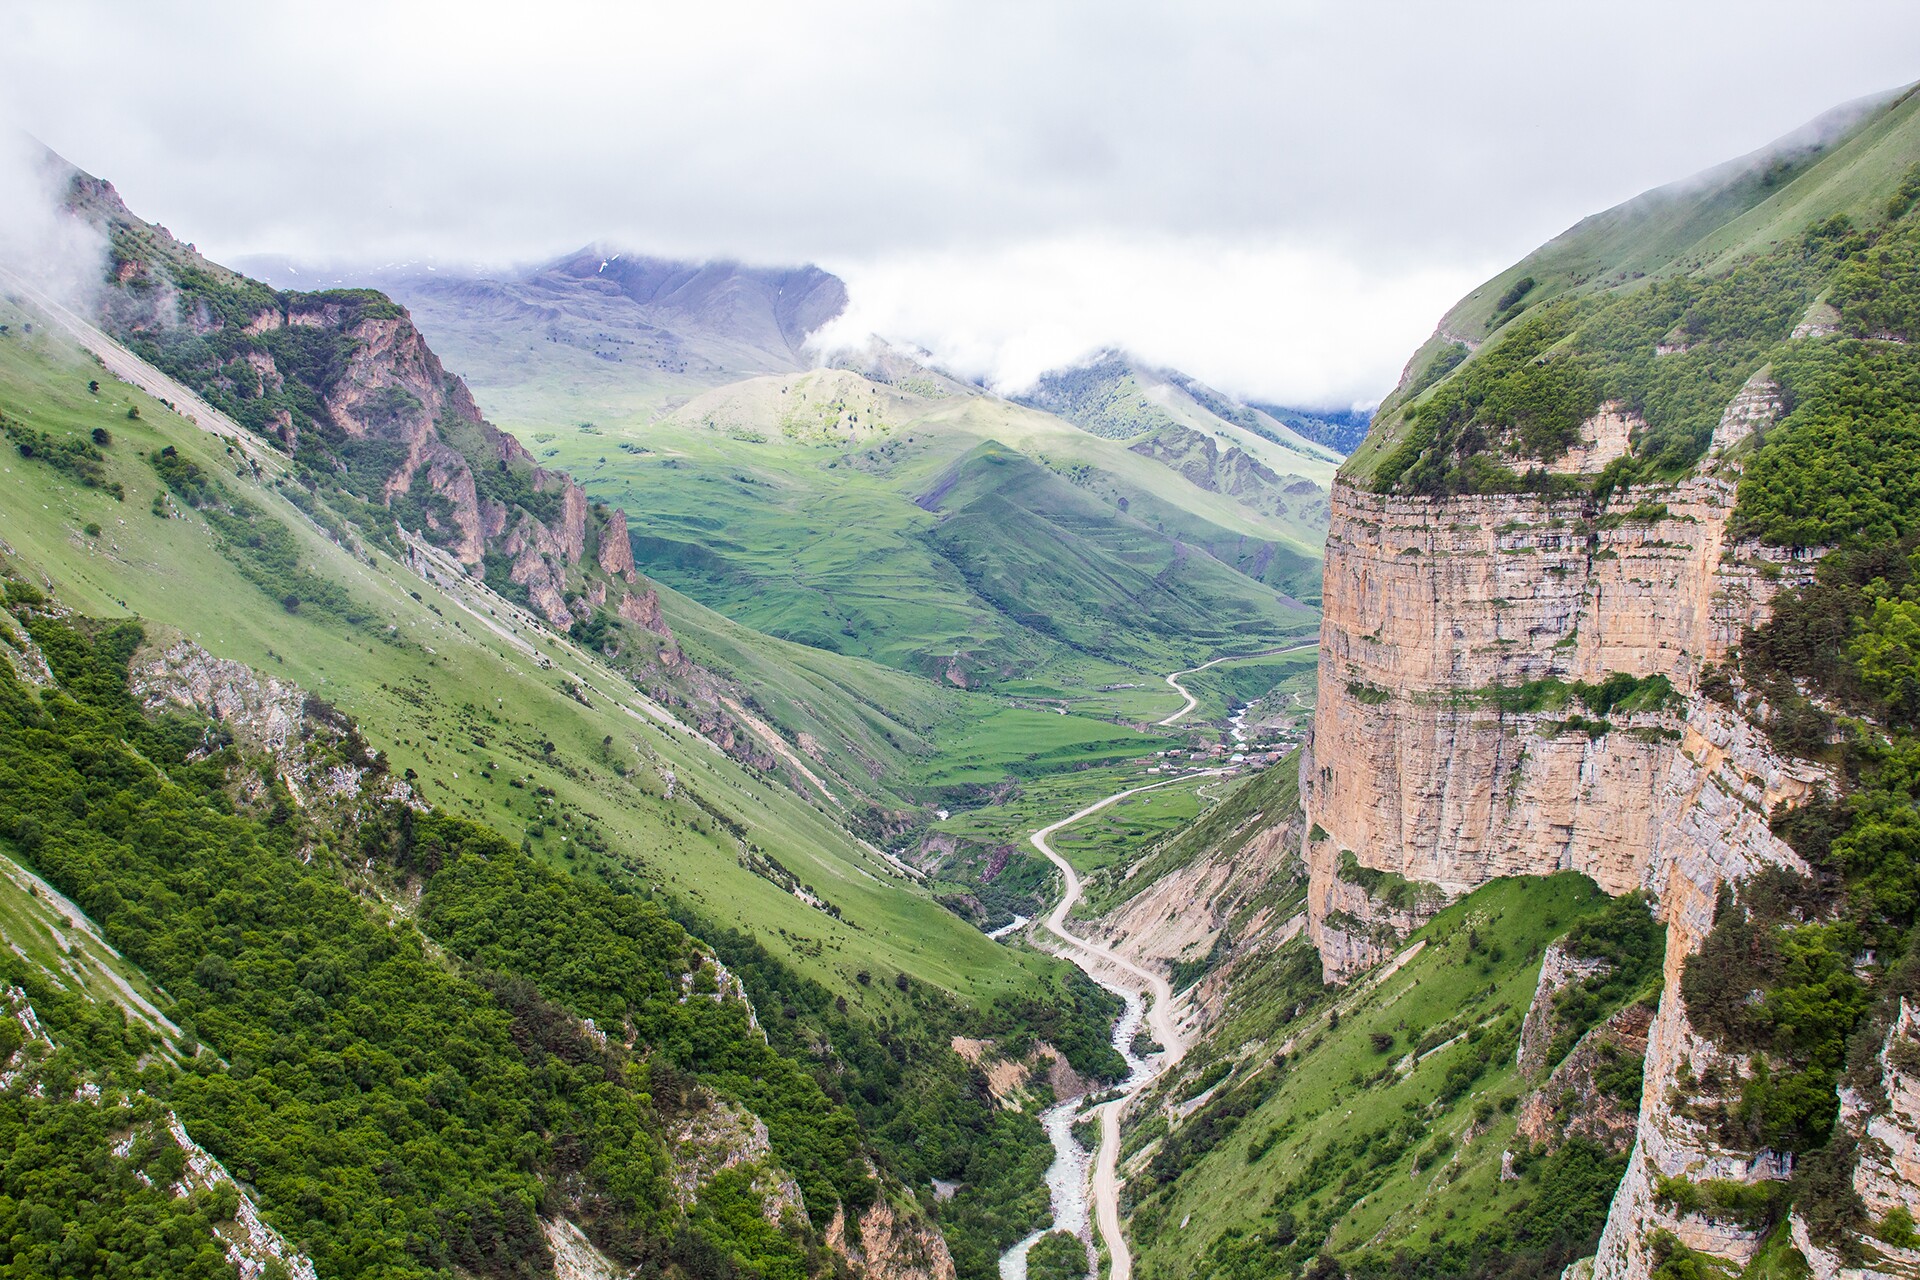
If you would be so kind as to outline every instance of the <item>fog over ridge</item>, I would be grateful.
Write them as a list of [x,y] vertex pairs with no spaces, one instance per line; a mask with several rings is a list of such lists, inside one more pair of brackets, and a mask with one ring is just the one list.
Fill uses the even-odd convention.
[[221,262],[267,253],[325,262],[537,262],[596,241],[662,257],[818,264],[847,280],[854,303],[836,330],[913,341],[994,386],[1017,386],[1043,368],[1113,344],[1240,394],[1289,403],[1348,404],[1384,394],[1409,350],[1460,292],[1587,214],[1759,146],[1840,102],[1913,79],[1920,64],[1920,13],[1893,0],[1835,0],[1817,24],[1784,0],[1673,5],[1623,3],[1342,6],[1319,0],[1185,7],[1095,3],[886,5],[654,7],[562,0],[542,6],[204,3],[189,10],[73,0],[19,9],[0,59],[0,123],[23,126]]

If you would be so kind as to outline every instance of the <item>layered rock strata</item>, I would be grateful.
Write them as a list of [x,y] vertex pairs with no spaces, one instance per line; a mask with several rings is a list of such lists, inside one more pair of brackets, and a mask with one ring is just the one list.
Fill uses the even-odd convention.
[[[1651,1235],[1664,1229],[1688,1246],[1743,1266],[1760,1242],[1740,1225],[1680,1214],[1657,1197],[1658,1178],[1753,1180],[1787,1175],[1786,1162],[1769,1152],[1726,1149],[1692,1109],[1675,1106],[1713,1066],[1737,1088],[1750,1064],[1693,1032],[1678,988],[1685,962],[1711,930],[1718,887],[1770,865],[1806,870],[1766,821],[1776,806],[1806,799],[1824,779],[1817,766],[1780,757],[1747,717],[1701,694],[1702,675],[1760,621],[1777,591],[1810,577],[1813,559],[1735,539],[1729,529],[1744,440],[1778,413],[1777,390],[1756,376],[1725,411],[1704,462],[1680,482],[1613,492],[1608,500],[1528,494],[1431,497],[1377,494],[1340,482],[1327,549],[1319,694],[1313,740],[1301,767],[1307,815],[1308,927],[1332,981],[1387,957],[1398,939],[1448,901],[1496,877],[1582,871],[1611,894],[1648,889],[1668,930],[1662,995],[1646,1034],[1645,1084],[1628,1168],[1593,1265],[1598,1280],[1649,1274]],[[1639,423],[1611,404],[1590,421],[1562,469],[1590,475],[1619,453]],[[1630,677],[1645,696],[1596,712],[1581,697],[1612,677]]]

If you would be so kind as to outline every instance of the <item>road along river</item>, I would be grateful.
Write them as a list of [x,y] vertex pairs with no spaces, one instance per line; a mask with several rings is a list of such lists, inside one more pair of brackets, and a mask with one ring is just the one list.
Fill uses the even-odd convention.
[[[1198,777],[1219,776],[1232,770],[1204,769],[1117,792],[1030,834],[1030,843],[1062,872],[1065,890],[1059,902],[1041,923],[1060,945],[1060,951],[1104,987],[1122,997],[1127,1007],[1115,1025],[1112,1041],[1130,1070],[1116,1097],[1091,1109],[1100,1122],[1100,1142],[1091,1162],[1091,1186],[1094,1218],[1111,1260],[1107,1280],[1131,1280],[1131,1257],[1120,1222],[1118,1166],[1121,1118],[1131,1101],[1163,1072],[1181,1060],[1187,1047],[1167,981],[1092,939],[1073,933],[1066,921],[1084,893],[1079,873],[1048,842],[1056,832],[1128,797]],[[1087,1156],[1070,1134],[1073,1123],[1081,1117],[1081,1104],[1074,1100],[1051,1109],[1041,1117],[1057,1154],[1046,1178],[1053,1198],[1054,1222],[1018,1244],[1001,1259],[1002,1280],[1026,1280],[1026,1250],[1048,1229],[1077,1233],[1086,1220]],[[1162,1050],[1143,1059],[1133,1053],[1133,1042],[1143,1023]]]
[[1162,720],[1155,722],[1155,727],[1169,727],[1178,723],[1197,706],[1197,697],[1180,682],[1181,677],[1195,674],[1226,662],[1273,656],[1319,647],[1317,637],[1313,642],[1250,654],[1221,656],[1194,668],[1174,672],[1164,677],[1166,683],[1184,698],[1185,702],[1180,709]]

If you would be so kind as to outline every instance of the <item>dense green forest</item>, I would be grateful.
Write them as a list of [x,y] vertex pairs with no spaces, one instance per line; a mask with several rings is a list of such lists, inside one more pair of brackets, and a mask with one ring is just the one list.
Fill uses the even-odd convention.
[[[1783,750],[1832,764],[1837,785],[1801,808],[1775,814],[1774,827],[1812,867],[1811,879],[1774,871],[1723,894],[1714,931],[1686,971],[1684,991],[1693,1022],[1755,1058],[1756,1072],[1737,1087],[1703,1080],[1703,1113],[1734,1143],[1800,1153],[1792,1194],[1819,1241],[1851,1253],[1855,1231],[1875,1231],[1850,1183],[1851,1141],[1835,1134],[1835,1087],[1842,1082],[1872,1097],[1879,1091],[1876,1054],[1901,998],[1920,996],[1920,728],[1920,441],[1920,364],[1903,339],[1920,305],[1920,232],[1904,189],[1889,211],[1900,219],[1877,233],[1856,235],[1828,299],[1838,312],[1835,334],[1797,342],[1773,361],[1787,410],[1761,443],[1742,480],[1735,520],[1742,531],[1781,546],[1830,545],[1811,584],[1781,593],[1766,624],[1745,636],[1736,658],[1744,684],[1768,703],[1768,730]],[[1784,1211],[1778,1199],[1741,1210],[1765,1222]]]
[[[1,1126],[43,1139],[17,1142],[0,1187],[0,1215],[24,1214],[11,1258],[17,1269],[57,1247],[77,1274],[123,1275],[200,1273],[206,1227],[232,1205],[159,1201],[98,1139],[162,1103],[255,1194],[266,1217],[327,1275],[532,1275],[549,1265],[539,1218],[568,1215],[609,1255],[650,1275],[802,1277],[831,1271],[822,1236],[830,1219],[939,1176],[968,1184],[940,1213],[963,1276],[992,1275],[995,1253],[1041,1218],[1045,1146],[1031,1117],[1001,1110],[947,1042],[951,1034],[1049,1036],[1090,1075],[1116,1071],[1097,1028],[1111,1001],[1088,984],[1062,1006],[1028,999],[973,1013],[899,975],[909,1009],[873,1025],[742,935],[713,931],[719,950],[697,941],[661,900],[634,885],[560,873],[484,827],[410,804],[377,786],[381,764],[352,731],[324,750],[362,768],[371,785],[352,813],[304,812],[266,760],[245,756],[215,721],[145,714],[126,689],[140,627],[67,618],[23,581],[8,582],[8,636],[39,646],[57,682],[37,692],[0,663],[0,843],[90,913],[107,939],[170,994],[177,1047],[98,1007],[59,997],[19,955],[0,956],[0,976],[26,990],[59,1048],[36,1072],[84,1072],[116,1107],[6,1091]],[[766,1122],[772,1164],[798,1182],[807,1214],[769,1223],[748,1168],[684,1208],[670,1186],[672,1133],[687,1117],[723,1102],[743,1105]],[[124,1203],[125,1213],[65,1213],[66,1236],[49,1241],[43,1206]],[[133,1251],[108,1240],[114,1222],[153,1220]],[[726,990],[736,972],[763,1019]]]

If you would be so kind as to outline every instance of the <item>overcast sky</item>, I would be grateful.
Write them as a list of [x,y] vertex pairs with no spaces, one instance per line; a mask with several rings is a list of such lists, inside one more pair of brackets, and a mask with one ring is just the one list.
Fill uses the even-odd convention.
[[845,327],[923,344],[967,371],[1009,385],[1100,345],[1121,344],[1235,391],[1301,404],[1373,401],[1456,296],[1584,214],[1758,146],[1839,102],[1920,78],[1920,6],[1909,0],[1547,2],[998,3],[650,4],[165,3],[8,0],[0,67],[0,111],[84,168],[113,180],[132,207],[218,258],[281,252],[312,260],[533,261],[596,241],[652,253],[820,263],[848,279],[855,305]]

